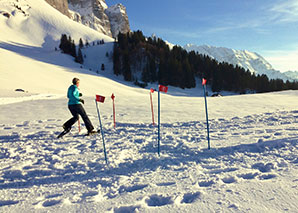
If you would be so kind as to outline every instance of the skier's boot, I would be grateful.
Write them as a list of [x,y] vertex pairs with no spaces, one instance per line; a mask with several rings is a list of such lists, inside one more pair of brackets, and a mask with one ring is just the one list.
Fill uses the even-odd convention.
[[93,135],[101,132],[100,131],[100,130],[95,131],[97,130],[91,130],[90,132],[89,130],[87,134],[88,136]]
[[63,128],[66,135],[71,129],[71,127],[67,127],[64,125],[63,124]]

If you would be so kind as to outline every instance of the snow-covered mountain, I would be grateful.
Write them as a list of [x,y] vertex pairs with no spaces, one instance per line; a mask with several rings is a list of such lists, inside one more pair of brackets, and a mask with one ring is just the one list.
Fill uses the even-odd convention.
[[288,71],[284,73],[284,74],[290,78],[295,80],[298,81],[298,71]]
[[298,80],[298,72],[286,73],[282,73],[274,69],[270,63],[265,60],[262,56],[256,53],[245,50],[244,51],[240,50],[236,50],[222,47],[217,47],[205,45],[199,46],[191,44],[188,44],[183,47],[188,51],[195,51],[201,54],[207,55],[215,59],[220,62],[225,62],[242,67],[247,70],[247,69],[252,73],[261,75],[263,74],[267,75],[269,79],[274,79],[278,78],[284,80],[284,81],[288,80],[292,81],[294,80]]

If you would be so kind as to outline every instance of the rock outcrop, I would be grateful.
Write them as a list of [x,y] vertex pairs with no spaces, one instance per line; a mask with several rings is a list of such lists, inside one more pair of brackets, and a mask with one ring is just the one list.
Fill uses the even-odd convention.
[[126,12],[126,8],[121,4],[113,5],[115,6],[108,7],[105,0],[46,0],[49,4],[55,8],[75,21],[81,23],[102,33],[111,37],[116,38],[119,32],[125,33],[130,32],[129,20]]
[[106,9],[105,12],[108,16],[110,21],[111,29],[112,34],[114,38],[120,33],[118,32],[125,33],[130,32],[130,27],[128,17],[126,12],[126,8],[121,4],[117,4]]
[[105,10],[108,8],[105,2],[101,0],[69,0],[69,7],[71,15],[71,17],[73,20],[83,24],[90,27],[109,36],[112,36],[110,22],[108,17],[105,13]]
[[69,17],[70,17],[70,14],[68,8],[69,10],[68,5],[68,0],[46,0],[46,2],[47,2],[52,6],[65,15]]

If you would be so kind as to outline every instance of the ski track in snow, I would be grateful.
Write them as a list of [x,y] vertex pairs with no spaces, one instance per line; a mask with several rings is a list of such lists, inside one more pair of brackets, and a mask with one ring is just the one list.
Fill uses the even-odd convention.
[[[44,209],[51,207],[67,205],[79,205],[87,202],[96,204],[103,201],[104,211],[123,212],[148,211],[152,208],[158,208],[170,205],[184,206],[198,202],[207,202],[204,197],[210,192],[222,194],[236,193],[237,183],[249,182],[253,181],[262,183],[269,180],[276,181],[289,170],[298,168],[298,135],[298,111],[281,111],[273,113],[268,113],[243,117],[235,117],[230,120],[222,119],[210,120],[211,150],[207,149],[205,122],[185,122],[166,124],[162,124],[161,131],[161,157],[157,156],[157,127],[150,124],[134,124],[118,123],[116,129],[104,129],[109,166],[105,165],[101,139],[100,135],[84,137],[75,126],[71,132],[62,139],[55,139],[61,130],[61,120],[54,119],[31,121],[26,121],[20,124],[10,125],[0,124],[0,157],[1,161],[0,178],[0,210],[17,208],[20,204],[29,210]],[[242,203],[232,203],[223,196],[221,201],[217,202],[218,206],[225,206],[229,209],[244,212],[248,210],[242,207]],[[132,205],[119,204],[111,209],[111,205],[116,204],[120,197],[122,201],[126,201]],[[298,187],[298,179],[293,178],[292,187]],[[4,193],[13,199],[9,200],[1,198]],[[230,184],[234,185],[233,189],[227,188]],[[28,199],[24,200],[24,193],[27,194]]]

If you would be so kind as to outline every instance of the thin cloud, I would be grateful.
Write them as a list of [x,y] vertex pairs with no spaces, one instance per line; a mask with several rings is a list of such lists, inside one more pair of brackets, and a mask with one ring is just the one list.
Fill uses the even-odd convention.
[[286,50],[280,50],[274,51],[270,50],[268,51],[264,51],[263,55],[265,59],[269,61],[275,69],[280,70],[283,72],[288,71],[298,71],[298,60],[297,62],[298,54],[298,49],[290,51]]
[[274,5],[269,9],[271,13],[273,13],[279,17],[275,20],[278,22],[298,22],[298,1],[296,0],[286,0],[288,1],[283,1],[280,3]]

